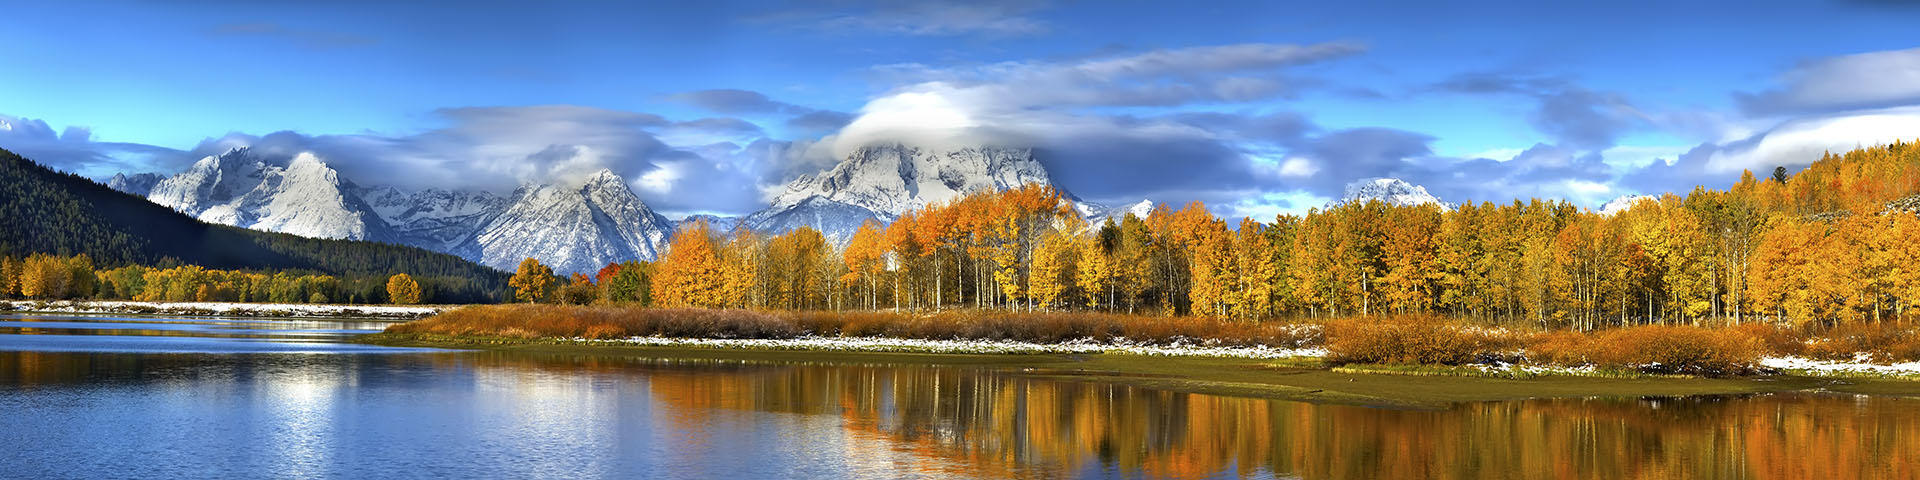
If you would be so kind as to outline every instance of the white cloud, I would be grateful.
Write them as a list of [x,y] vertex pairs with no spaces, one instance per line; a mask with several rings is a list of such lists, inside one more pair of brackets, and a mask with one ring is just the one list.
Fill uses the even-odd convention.
[[1781,88],[1737,97],[1749,112],[1762,114],[1829,111],[1868,108],[1879,108],[1920,103],[1920,48],[1902,50],[1881,51],[1825,58],[1806,62],[1783,75]]
[[1279,175],[1287,177],[1305,177],[1312,176],[1320,170],[1311,160],[1300,157],[1289,157],[1281,162],[1278,173]]
[[1920,137],[1920,107],[1899,108],[1812,118],[1790,121],[1748,140],[1725,145],[1715,151],[1705,165],[1708,173],[1732,174],[1742,170],[1769,171],[1778,165],[1805,165],[1819,159],[1823,152],[1843,152],[1860,147],[1884,144],[1899,140],[1911,141]]

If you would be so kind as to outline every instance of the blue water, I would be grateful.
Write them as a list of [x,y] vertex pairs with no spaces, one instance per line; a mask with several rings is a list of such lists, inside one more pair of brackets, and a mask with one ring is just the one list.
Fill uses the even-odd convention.
[[1909,399],[1823,395],[1774,395],[1688,399],[1575,399],[1473,404],[1442,411],[1411,411],[1183,394],[1084,382],[1043,380],[981,367],[653,358],[389,348],[344,343],[349,336],[382,328],[383,322],[0,315],[0,478],[663,478],[718,479],[801,478],[1179,478],[1296,476],[1310,478],[1627,478],[1653,475],[1744,478],[1893,478],[1919,470],[1920,403]]

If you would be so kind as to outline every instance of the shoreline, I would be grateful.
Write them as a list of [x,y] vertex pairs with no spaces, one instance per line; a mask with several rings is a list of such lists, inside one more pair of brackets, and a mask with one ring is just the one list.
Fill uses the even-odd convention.
[[378,345],[511,352],[540,355],[620,357],[629,359],[759,361],[781,364],[856,363],[957,366],[995,369],[1031,378],[1107,383],[1178,392],[1390,408],[1445,409],[1457,403],[1545,398],[1652,397],[1786,393],[1828,393],[1920,397],[1920,382],[1908,378],[1861,376],[1810,376],[1791,373],[1750,377],[1714,378],[1661,376],[1584,376],[1546,372],[1521,378],[1391,372],[1386,368],[1325,367],[1316,356],[1247,357],[1146,355],[1114,351],[1028,351],[1020,352],[898,351],[756,348],[735,342],[677,339],[652,343],[544,338],[538,339],[375,333],[352,338],[352,342]]
[[269,303],[211,302],[150,302],[109,300],[79,301],[0,300],[0,313],[110,314],[205,317],[327,318],[332,319],[410,320],[417,320],[459,307],[455,306],[423,306]]

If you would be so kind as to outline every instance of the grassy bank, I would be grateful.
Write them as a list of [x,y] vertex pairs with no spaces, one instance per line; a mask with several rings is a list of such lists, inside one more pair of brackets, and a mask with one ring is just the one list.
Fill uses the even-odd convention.
[[1157,317],[1079,312],[1030,312],[987,310],[951,310],[937,313],[774,311],[695,309],[666,309],[518,304],[466,307],[387,329],[389,333],[417,333],[462,336],[610,339],[653,336],[689,338],[752,339],[789,339],[803,336],[1008,341],[1051,343],[1084,340],[1162,345],[1202,343],[1219,346],[1260,346],[1276,348],[1296,348],[1320,344],[1320,327],[1309,324],[1240,322],[1200,317]]
[[[1288,357],[1284,354],[1226,352],[1222,349],[1324,350],[1329,363],[1448,367],[1473,366],[1480,377],[1488,367],[1519,366],[1622,375],[1742,376],[1769,373],[1762,361],[1767,357],[1803,356],[1811,359],[1854,361],[1856,348],[1879,362],[1910,361],[1919,350],[1911,347],[1920,332],[1885,325],[1872,330],[1837,331],[1827,337],[1757,324],[1718,328],[1653,325],[1580,332],[1564,331],[1536,332],[1473,325],[1436,317],[1402,316],[1351,318],[1321,323],[1251,322],[1198,317],[1156,317],[1077,312],[1036,312],[989,310],[955,310],[933,313],[891,312],[812,312],[523,305],[470,306],[390,328],[388,333],[517,338],[641,339],[670,344],[672,339],[721,339],[750,348],[817,348],[838,339],[898,339],[934,342],[977,342],[983,351],[1033,352],[1049,345],[1088,343],[1141,351],[1153,346],[1160,355],[1184,348],[1214,349],[1192,355]],[[901,350],[921,347],[880,345],[876,348]],[[745,340],[793,340],[794,345]],[[1027,342],[1009,347],[984,342]],[[1420,374],[1452,370],[1427,369]]]
[[1357,365],[1334,369],[1318,359],[1295,358],[1278,360],[1201,357],[1163,357],[1111,354],[1057,354],[1011,355],[892,353],[701,348],[626,345],[573,339],[466,336],[414,333],[382,333],[361,337],[359,341],[381,345],[476,349],[586,358],[603,357],[716,360],[792,364],[846,363],[900,365],[945,365],[963,368],[987,368],[1044,379],[1109,383],[1180,392],[1401,408],[1441,408],[1456,402],[1511,400],[1558,397],[1617,397],[1749,394],[1806,390],[1920,397],[1920,382],[1874,378],[1842,379],[1777,375],[1764,377],[1714,378],[1666,376],[1593,377],[1544,374],[1521,379],[1492,376],[1426,376],[1370,369]]
[[1575,396],[1673,396],[1814,390],[1920,396],[1920,385],[1913,376],[1821,375],[1817,371],[1768,369],[1761,360],[1778,352],[1837,351],[1847,345],[1899,345],[1904,337],[1893,330],[1875,330],[1835,340],[1759,325],[1719,328],[1644,326],[1588,332],[1530,332],[1466,324],[1433,317],[1369,317],[1313,324],[1243,322],[1191,317],[1173,318],[1100,314],[963,310],[934,313],[878,312],[787,312],[524,305],[467,307],[394,327],[361,341],[388,345],[554,352],[571,354],[799,362],[930,363],[1012,369],[1029,376],[1117,383],[1175,391],[1397,407],[1435,407],[1453,402]]

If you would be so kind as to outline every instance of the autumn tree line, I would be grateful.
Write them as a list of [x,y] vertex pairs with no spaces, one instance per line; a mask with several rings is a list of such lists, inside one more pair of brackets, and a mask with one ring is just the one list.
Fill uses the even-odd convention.
[[1912,320],[1920,295],[1920,230],[1911,195],[1920,191],[1920,151],[1908,142],[1827,156],[1793,176],[1781,169],[1762,181],[1748,171],[1728,190],[1704,189],[1642,201],[1615,215],[1583,210],[1563,201],[1470,202],[1453,209],[1354,202],[1263,221],[1218,219],[1197,201],[1177,210],[1162,204],[1143,217],[1130,214],[1089,226],[1060,192],[1042,185],[969,196],[907,213],[890,223],[867,222],[840,246],[809,227],[770,236],[742,229],[719,233],[701,221],[683,228],[657,262],[610,265],[597,275],[558,280],[531,259],[514,280],[521,301],[630,302],[669,307],[781,309],[936,309],[966,307],[1036,310],[1087,310],[1250,319],[1428,313],[1580,330],[1634,324],[1771,321],[1826,324]]
[[133,265],[97,270],[87,254],[68,256],[37,254],[22,258],[0,257],[0,299],[13,298],[44,300],[117,300],[173,302],[372,303],[418,304],[427,298],[426,288],[409,274],[398,274],[385,278],[377,290],[385,296],[359,291],[364,288],[329,275],[291,271],[252,271],[208,269],[197,265],[181,265],[163,268]]

